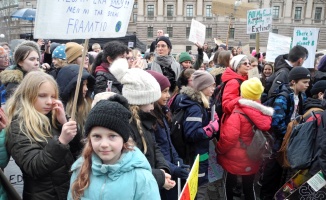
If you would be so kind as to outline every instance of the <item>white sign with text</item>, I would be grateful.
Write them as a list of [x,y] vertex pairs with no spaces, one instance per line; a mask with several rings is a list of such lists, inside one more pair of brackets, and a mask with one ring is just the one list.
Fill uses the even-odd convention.
[[193,19],[192,18],[191,29],[190,27],[189,41],[196,43],[199,43],[199,45],[203,46],[205,41],[206,30],[206,26],[203,24]]
[[270,32],[269,34],[266,53],[266,59],[264,59],[268,62],[275,62],[275,58],[280,55],[287,54],[289,53],[291,44],[291,37],[289,37],[273,33]]
[[251,10],[247,11],[247,34],[250,34],[264,32],[268,32],[271,30],[272,24],[272,15],[271,8],[263,8],[265,9]]

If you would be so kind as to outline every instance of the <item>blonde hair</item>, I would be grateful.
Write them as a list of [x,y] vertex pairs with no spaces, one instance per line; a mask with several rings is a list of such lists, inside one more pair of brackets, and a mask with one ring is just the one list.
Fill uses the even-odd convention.
[[131,120],[134,120],[136,124],[137,128],[137,129],[139,133],[140,134],[144,149],[143,153],[146,154],[147,152],[147,144],[145,139],[144,134],[142,127],[140,118],[138,114],[140,110],[139,106],[135,105],[130,105],[130,109],[132,116]]
[[57,68],[61,68],[67,65],[68,65],[67,61],[59,58],[52,58],[55,59],[59,62],[56,63],[58,64],[54,66]]
[[203,92],[199,91],[201,97],[202,103],[203,101],[204,108],[209,108],[209,98],[208,100],[207,96],[204,95]]
[[[31,141],[43,142],[47,142],[47,138],[52,138],[51,123],[56,129],[56,114],[54,109],[52,112],[52,124],[47,116],[37,111],[34,106],[37,100],[39,89],[43,83],[51,83],[55,92],[55,99],[58,99],[58,87],[56,81],[49,75],[41,71],[34,71],[28,73],[17,88],[11,98],[9,98],[6,104],[6,108],[8,119],[8,124],[17,119],[19,123],[19,127],[23,134]],[[10,131],[10,126],[8,126],[8,134]]]
[[[90,178],[92,162],[93,147],[92,146],[90,137],[90,133],[89,132],[86,142],[85,146],[82,152],[82,156],[84,160],[80,168],[80,170],[75,181],[73,183],[71,187],[71,193],[74,200],[76,200],[80,199],[83,195],[85,190],[89,187],[90,183]],[[122,152],[125,152],[133,150],[134,144],[131,138],[129,138],[129,139],[123,146]]]

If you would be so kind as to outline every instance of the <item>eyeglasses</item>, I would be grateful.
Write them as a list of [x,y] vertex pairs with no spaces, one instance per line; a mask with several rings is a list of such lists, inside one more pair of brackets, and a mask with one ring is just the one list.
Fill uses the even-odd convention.
[[251,63],[249,62],[244,62],[241,64],[247,65],[251,65]]
[[162,44],[164,45],[156,45],[156,48],[161,48],[159,47],[164,48],[168,46],[166,45]]

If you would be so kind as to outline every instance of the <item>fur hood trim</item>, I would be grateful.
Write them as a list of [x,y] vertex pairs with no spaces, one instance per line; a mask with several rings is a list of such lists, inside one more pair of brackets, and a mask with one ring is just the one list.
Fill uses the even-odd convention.
[[273,116],[274,110],[272,107],[268,107],[261,104],[252,100],[244,99],[240,99],[239,102],[239,104],[247,106],[252,107],[259,110],[264,114],[269,116]]
[[201,95],[199,91],[195,91],[194,89],[190,87],[185,86],[180,90],[180,94],[184,94],[188,96],[191,100],[201,103],[202,103]]
[[24,76],[22,71],[20,70],[5,70],[0,73],[0,79],[2,84],[13,83],[20,83],[22,81]]
[[214,76],[216,76],[223,73],[224,72],[226,68],[218,67],[216,68],[211,70],[210,73],[211,74]]

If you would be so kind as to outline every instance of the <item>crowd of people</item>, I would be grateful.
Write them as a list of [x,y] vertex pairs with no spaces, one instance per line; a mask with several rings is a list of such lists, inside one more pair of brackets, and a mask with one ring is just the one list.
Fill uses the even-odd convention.
[[[225,199],[234,199],[236,188],[240,183],[245,200],[258,199],[254,186],[257,180],[260,186],[260,199],[264,200],[271,199],[284,182],[282,178],[286,172],[278,162],[276,158],[289,122],[313,107],[325,109],[326,69],[326,56],[317,54],[314,68],[310,70],[301,66],[308,56],[308,50],[302,46],[294,46],[288,54],[280,55],[272,62],[265,62],[266,53],[253,52],[251,56],[242,54],[241,47],[228,50],[225,44],[217,44],[213,49],[205,45],[196,44],[198,52],[196,56],[188,52],[183,52],[174,57],[172,53],[173,46],[169,38],[164,36],[162,30],[158,30],[158,36],[144,55],[138,49],[131,49],[119,41],[112,41],[103,45],[93,44],[90,49],[86,49],[80,44],[71,41],[64,44],[52,43],[48,40],[24,41],[12,50],[7,43],[0,43],[0,87],[1,95],[0,124],[0,165],[3,170],[12,156],[23,174],[24,187],[22,197],[26,199],[156,199],[170,200],[178,199],[178,184],[184,186],[196,156],[199,155],[198,189],[196,196],[197,200],[209,199],[208,194],[209,146],[212,139],[217,139],[215,150],[218,164],[225,170],[222,181],[224,186]],[[243,145],[249,146],[254,136],[252,123],[262,131],[269,131],[274,138],[273,153],[269,158],[257,161],[249,158]],[[180,152],[180,143],[171,137],[171,125],[173,117],[179,110],[183,110],[182,135],[187,153]],[[223,116],[218,116],[214,109],[215,92],[223,84],[222,102]],[[248,78],[249,71],[257,67],[261,78]],[[316,169],[325,170],[320,158],[313,163]],[[0,184],[0,199],[5,199],[9,196]],[[79,89],[75,95],[80,67],[83,67]],[[276,98],[271,105],[262,105],[272,98]],[[322,149],[325,143],[322,138],[317,145]]]

